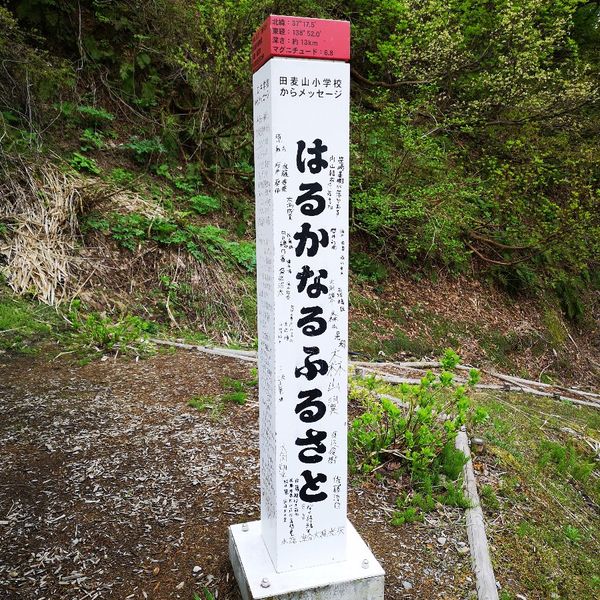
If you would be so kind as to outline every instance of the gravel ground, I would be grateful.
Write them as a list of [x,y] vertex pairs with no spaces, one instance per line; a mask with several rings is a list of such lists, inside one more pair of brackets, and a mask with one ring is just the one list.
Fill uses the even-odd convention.
[[[229,405],[218,418],[189,407],[187,402],[194,395],[216,396],[222,392],[220,382],[224,376],[250,380],[250,366],[234,359],[180,352],[136,362],[125,359],[98,361],[82,367],[69,361],[0,357],[0,599],[70,600],[191,598],[207,589],[220,599],[238,600],[227,553],[227,525],[259,518],[257,400],[252,395],[244,406]],[[397,492],[396,482],[350,484],[349,517],[386,569],[386,599],[463,599],[472,597],[474,584],[470,568],[463,511],[441,508],[424,523],[395,528],[389,524]]]

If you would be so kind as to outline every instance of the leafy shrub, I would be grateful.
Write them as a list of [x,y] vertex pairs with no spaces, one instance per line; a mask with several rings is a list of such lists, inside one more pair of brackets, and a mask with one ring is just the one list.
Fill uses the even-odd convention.
[[165,153],[166,150],[161,142],[158,138],[146,139],[140,138],[137,136],[133,136],[127,143],[123,145],[124,148],[131,151],[136,161],[142,164],[146,163],[153,157]]
[[74,152],[69,162],[69,164],[79,171],[85,171],[92,174],[97,175],[101,174],[101,170],[94,159],[81,154],[82,153]]
[[350,395],[352,399],[360,401],[366,410],[351,423],[349,430],[349,448],[351,469],[368,474],[386,462],[396,463],[401,471],[409,473],[414,477],[422,477],[435,464],[438,469],[444,464],[450,477],[456,475],[462,466],[461,461],[451,446],[460,426],[465,423],[470,413],[468,391],[479,381],[479,371],[472,369],[466,386],[455,384],[453,372],[460,358],[451,350],[447,350],[442,359],[443,371],[437,376],[430,372],[416,385],[402,384],[396,388],[396,394],[403,407],[385,397],[379,398],[371,392],[363,388],[356,382],[351,382]]
[[77,106],[77,111],[84,120],[96,125],[101,125],[108,122],[112,122],[115,118],[113,114],[101,108],[84,105]]
[[583,295],[585,283],[581,278],[569,277],[562,274],[554,284],[554,289],[559,300],[563,312],[567,319],[575,323],[581,323],[585,312],[585,307],[583,301]]
[[115,183],[122,186],[130,185],[136,178],[135,173],[123,168],[119,167],[112,169],[109,175],[109,179]]
[[388,276],[388,272],[385,266],[377,261],[367,254],[362,252],[358,252],[350,254],[350,266],[352,270],[359,278],[376,283],[379,283],[385,280]]
[[197,213],[201,215],[207,214],[214,211],[219,210],[221,206],[219,200],[207,195],[194,195],[189,198],[189,203],[192,209]]
[[200,178],[196,173],[191,172],[183,176],[172,178],[172,181],[176,189],[177,189],[189,195],[193,195],[199,190],[202,183]]
[[139,244],[148,241],[154,241],[166,245],[175,245],[182,246],[195,258],[201,262],[209,256],[216,260],[220,260],[231,266],[240,267],[249,272],[255,269],[256,262],[255,247],[253,243],[242,241],[232,241],[227,239],[225,230],[212,225],[202,226],[180,224],[174,221],[163,219],[150,219],[143,215],[134,213],[124,215],[118,214],[109,215],[107,219],[91,215],[87,218],[86,225],[92,229],[99,230],[109,234],[122,246],[132,251],[136,249]]
[[105,145],[104,135],[102,133],[95,130],[91,128],[87,128],[80,134],[80,141],[83,142],[81,149],[83,152],[90,150],[99,149],[103,149]]

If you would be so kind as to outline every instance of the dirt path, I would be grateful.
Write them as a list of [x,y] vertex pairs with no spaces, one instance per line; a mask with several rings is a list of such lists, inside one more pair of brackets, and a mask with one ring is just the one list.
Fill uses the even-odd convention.
[[[0,358],[0,599],[13,599],[190,599],[205,588],[221,599],[238,599],[227,555],[227,524],[259,518],[257,402],[253,396],[245,406],[229,405],[217,421],[186,404],[193,395],[214,396],[220,394],[222,377],[250,379],[250,366],[232,359],[181,352],[138,362],[124,360],[97,362],[81,367],[67,362]],[[474,588],[467,556],[457,551],[467,541],[462,511],[443,508],[425,523],[394,528],[389,523],[397,491],[388,484],[350,486],[348,515],[386,569],[386,599],[415,598],[467,599]]]

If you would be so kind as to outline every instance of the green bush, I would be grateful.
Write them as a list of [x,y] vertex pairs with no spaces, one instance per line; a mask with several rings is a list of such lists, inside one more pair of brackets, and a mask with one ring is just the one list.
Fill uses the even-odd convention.
[[118,351],[123,354],[149,354],[153,352],[153,348],[147,343],[148,336],[156,333],[156,324],[147,321],[139,317],[128,315],[116,321],[95,312],[86,314],[81,311],[81,306],[79,302],[73,302],[68,316],[74,330],[71,336],[72,343],[79,348],[86,348],[100,352],[111,352]]
[[114,115],[102,108],[98,107],[83,105],[79,105],[76,110],[83,120],[95,125],[102,125],[111,122],[115,119]]
[[87,128],[80,134],[80,140],[82,143],[81,150],[84,152],[90,150],[97,150],[105,148],[105,141],[104,136],[102,133],[91,128]]
[[362,252],[350,253],[350,268],[359,278],[369,282],[380,283],[384,281],[388,278],[388,270],[384,265],[377,261],[368,254]]
[[221,206],[219,200],[214,198],[210,196],[199,194],[190,197],[188,201],[193,211],[198,214],[202,215],[219,210]]
[[233,241],[228,239],[225,230],[213,225],[200,226],[172,221],[165,219],[151,219],[138,213],[120,214],[113,213],[104,218],[92,215],[86,219],[86,226],[110,235],[115,241],[128,250],[133,251],[140,245],[150,240],[167,246],[181,246],[195,258],[200,261],[208,259],[219,260],[232,267],[238,267],[250,273],[255,269],[256,262],[255,244],[244,241]]
[[109,172],[109,179],[113,182],[119,185],[126,186],[131,185],[136,178],[136,174],[124,168],[116,167]]
[[80,171],[84,171],[98,176],[101,172],[101,170],[94,159],[77,152],[74,152],[69,162],[76,170]]
[[134,159],[139,163],[144,164],[166,152],[166,151],[162,143],[158,138],[146,139],[133,136],[127,143],[123,144],[123,148],[132,152]]
[[460,358],[451,350],[447,350],[442,359],[443,371],[437,376],[430,372],[416,385],[402,384],[395,388],[395,394],[403,407],[385,397],[378,397],[355,381],[351,382],[350,395],[351,400],[360,402],[365,410],[360,416],[353,420],[349,428],[349,461],[352,470],[368,474],[386,462],[393,462],[403,471],[409,473],[414,477],[423,477],[432,466],[447,469],[449,476],[454,476],[462,468],[461,459],[451,446],[460,426],[466,422],[469,415],[469,391],[479,380],[479,372],[472,369],[466,386],[455,384],[453,372]]

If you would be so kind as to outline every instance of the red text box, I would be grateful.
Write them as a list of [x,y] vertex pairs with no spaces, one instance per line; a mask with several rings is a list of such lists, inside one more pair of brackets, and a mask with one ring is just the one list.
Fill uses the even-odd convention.
[[350,23],[346,21],[318,19],[275,15],[270,15],[252,37],[252,72],[256,71],[273,56],[346,61],[350,60]]

